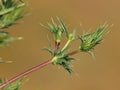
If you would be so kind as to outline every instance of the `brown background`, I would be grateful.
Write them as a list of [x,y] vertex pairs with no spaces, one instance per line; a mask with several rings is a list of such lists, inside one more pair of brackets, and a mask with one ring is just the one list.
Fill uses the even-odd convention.
[[[74,62],[74,66],[75,74],[74,72],[71,79],[64,70],[65,69],[50,65],[41,70],[39,70],[31,74],[26,77],[30,81],[25,82],[21,90],[120,90],[120,54],[119,50],[120,48],[119,32],[120,28],[120,0],[27,0],[27,9],[29,13],[24,19],[20,20],[20,24],[10,28],[9,29],[8,31],[14,36],[20,36],[24,37],[24,39],[20,41],[18,41],[11,43],[11,47],[7,48],[0,48],[0,56],[4,59],[8,60],[12,60],[14,62],[11,64],[0,64],[0,77],[6,77],[9,79],[14,76],[37,64],[49,59],[50,55],[46,52],[41,50],[41,48],[46,47],[48,46],[47,37],[48,34],[52,40],[52,38],[49,34],[44,28],[39,25],[39,23],[44,23],[44,24],[49,21],[51,17],[56,18],[54,17],[58,16],[64,20],[67,24],[70,24],[70,32],[73,28],[77,28],[77,34],[81,34],[82,30],[80,28],[80,22],[87,31],[90,27],[91,28],[93,32],[94,30],[100,23],[104,23],[106,21],[110,24],[114,24],[111,31],[105,38],[104,42],[96,48],[95,52],[96,57],[96,61],[93,61],[91,57],[87,54],[81,53],[75,56],[78,60]],[[73,47],[71,48],[74,49],[78,46],[79,42],[75,42]]]

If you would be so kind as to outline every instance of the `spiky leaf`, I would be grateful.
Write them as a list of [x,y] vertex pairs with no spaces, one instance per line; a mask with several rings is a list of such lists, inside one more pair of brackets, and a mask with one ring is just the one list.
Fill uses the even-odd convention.
[[16,21],[24,16],[23,9],[25,5],[25,3],[19,4],[21,3],[19,3],[15,0],[2,0],[0,3],[0,25],[2,28],[6,28],[16,23]]

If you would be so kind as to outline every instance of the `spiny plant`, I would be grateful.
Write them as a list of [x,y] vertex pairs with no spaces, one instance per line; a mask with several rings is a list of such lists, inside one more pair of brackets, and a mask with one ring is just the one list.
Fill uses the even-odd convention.
[[[0,0],[0,47],[7,47],[9,46],[9,42],[11,42],[22,39],[22,37],[14,37],[9,35],[10,33],[6,31],[4,30],[8,28],[9,28],[9,27],[14,25],[15,23],[16,25],[16,21],[22,18],[25,14],[23,8],[24,10],[25,4],[22,0]],[[9,84],[3,88],[0,88],[0,90],[19,90],[19,87],[20,89],[22,83],[22,79],[20,79],[11,84],[7,83]],[[11,61],[7,61],[2,59],[1,57],[0,59],[0,63],[11,63]],[[1,85],[5,82],[6,82],[8,81],[4,79],[0,79],[0,85]]]
[[[25,7],[25,3],[23,3],[23,1],[19,0],[1,0],[0,7],[0,24],[1,28],[6,28],[16,23],[15,22],[15,21],[23,17],[24,15],[24,13],[22,13],[23,9],[24,5]],[[22,2],[22,3],[21,5],[20,2]]]
[[[42,49],[48,51],[51,55],[50,59],[29,69],[14,77],[9,80],[5,80],[4,83],[2,79],[0,81],[0,89],[3,90],[19,90],[21,86],[22,80],[21,82],[21,78],[31,73],[32,72],[42,68],[50,64],[62,66],[68,73],[70,76],[72,72],[73,71],[71,65],[72,65],[72,61],[73,61],[76,59],[72,56],[80,52],[83,52],[88,53],[93,56],[94,55],[93,52],[94,48],[99,44],[100,44],[106,34],[109,30],[109,26],[105,24],[101,25],[98,26],[95,31],[91,33],[87,32],[84,32],[83,35],[76,35],[76,31],[74,28],[73,30],[70,34],[68,29],[68,27],[58,16],[57,19],[57,23],[52,19],[51,18],[51,23],[47,23],[47,25],[40,24],[44,27],[53,35],[54,41],[54,46],[53,48],[53,44],[50,43],[50,47],[48,48],[44,48]],[[17,20],[23,17],[24,16],[23,9],[25,5],[25,4],[23,1],[19,0],[1,0],[0,9],[0,25],[3,30],[15,24]],[[9,33],[4,31],[0,31],[0,46],[4,47],[8,46],[8,42],[14,41],[15,40],[20,38],[15,38],[8,35]],[[71,46],[70,46],[72,42],[77,41],[75,40],[80,40],[81,42],[79,44],[77,49],[72,51],[70,49]],[[63,38],[64,40],[63,36],[64,34],[67,40],[66,43],[63,47],[61,45]]]
[[[23,39],[20,37],[13,37],[9,35],[9,32],[6,32],[5,29],[8,28],[13,25],[17,23],[15,22],[24,16],[24,14],[23,9],[25,5],[25,3],[23,1],[19,0],[1,0],[0,3],[0,47],[7,47],[9,46],[9,42],[13,42],[12,41]],[[6,61],[0,60],[1,62],[5,62]]]

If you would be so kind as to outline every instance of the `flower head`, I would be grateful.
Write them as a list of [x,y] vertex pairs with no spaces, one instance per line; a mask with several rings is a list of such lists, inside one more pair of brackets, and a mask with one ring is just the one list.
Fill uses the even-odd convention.
[[88,34],[90,33],[86,33],[81,36],[80,37],[81,42],[80,46],[80,50],[84,52],[87,52],[93,50],[96,45],[100,44],[100,43],[103,39],[104,35],[109,31],[107,31],[108,27],[106,25],[102,25],[100,26],[99,26],[95,32]]
[[53,35],[56,42],[61,42],[62,38],[62,35],[64,32],[67,38],[68,36],[67,28],[63,21],[59,18],[57,16],[57,19],[59,23],[57,24],[55,23],[53,19],[51,19],[52,23],[48,23],[48,27],[47,27],[49,30]]

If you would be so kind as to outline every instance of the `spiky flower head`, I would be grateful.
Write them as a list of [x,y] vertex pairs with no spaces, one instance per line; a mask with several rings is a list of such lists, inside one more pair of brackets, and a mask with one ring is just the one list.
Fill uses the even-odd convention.
[[58,17],[57,16],[58,23],[54,23],[56,22],[52,19],[54,18],[51,18],[52,23],[48,23],[48,26],[44,26],[42,23],[41,25],[45,27],[53,34],[55,42],[59,43],[60,41],[61,43],[62,37],[63,32],[65,34],[67,38],[69,37],[67,29],[67,27],[63,21]]
[[81,36],[79,37],[81,41],[80,48],[80,50],[84,52],[88,52],[94,49],[96,45],[100,44],[104,37],[104,36],[108,31],[108,26],[106,25],[100,25],[95,32],[91,33],[85,33]]

